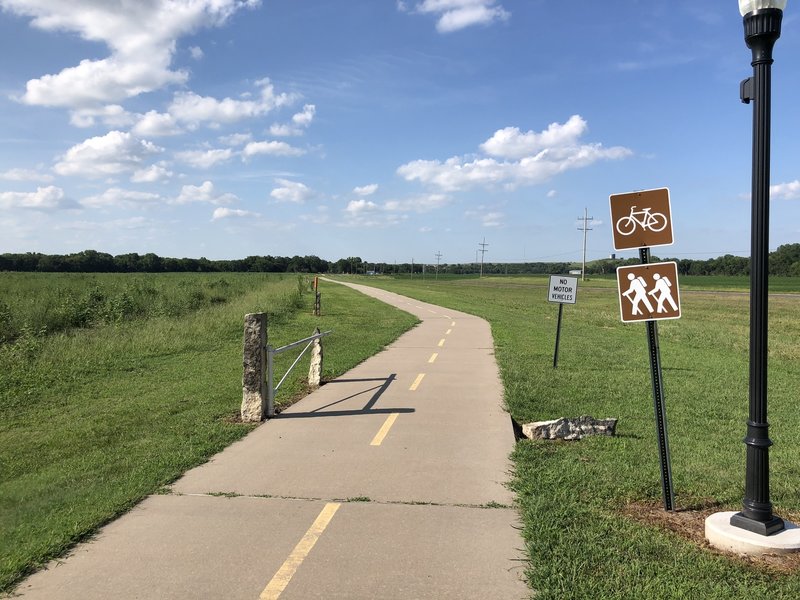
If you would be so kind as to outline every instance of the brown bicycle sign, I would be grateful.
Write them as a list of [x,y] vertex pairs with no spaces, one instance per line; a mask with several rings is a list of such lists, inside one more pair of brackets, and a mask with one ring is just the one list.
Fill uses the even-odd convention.
[[673,244],[673,238],[669,190],[664,188],[619,194],[610,195],[611,220],[613,233],[614,249],[619,250],[668,245]]

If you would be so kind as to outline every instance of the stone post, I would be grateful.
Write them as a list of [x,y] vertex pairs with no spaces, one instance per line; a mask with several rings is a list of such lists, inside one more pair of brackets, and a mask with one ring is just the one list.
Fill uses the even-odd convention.
[[244,322],[243,376],[242,381],[243,394],[241,408],[241,421],[246,422],[259,422],[265,417],[267,393],[266,388],[266,354],[267,332],[267,317],[266,313],[245,314]]
[[[308,384],[313,388],[320,386],[323,360],[323,350],[321,340],[321,338],[317,338],[312,342],[311,357],[308,378]],[[320,333],[319,327],[314,330],[314,336]]]

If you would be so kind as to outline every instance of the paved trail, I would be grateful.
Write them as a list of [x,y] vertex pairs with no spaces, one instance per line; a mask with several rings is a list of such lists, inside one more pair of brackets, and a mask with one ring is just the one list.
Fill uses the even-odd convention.
[[476,317],[368,287],[351,286],[418,316],[423,322],[376,356],[323,387],[173,484],[173,494],[149,497],[129,513],[102,529],[95,541],[78,546],[66,560],[28,578],[17,589],[23,598],[122,599],[202,598],[253,599],[515,599],[529,596],[523,581],[523,545],[511,494],[505,487],[514,440],[509,416],[501,409],[502,396],[489,325]]

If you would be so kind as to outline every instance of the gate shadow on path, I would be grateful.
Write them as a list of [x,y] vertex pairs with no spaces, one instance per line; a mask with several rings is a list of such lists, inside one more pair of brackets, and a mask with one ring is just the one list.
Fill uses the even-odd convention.
[[[327,382],[326,386],[342,383],[383,382],[381,385],[375,386],[330,403],[307,412],[281,413],[275,417],[280,419],[349,416],[372,414],[412,413],[416,410],[412,408],[374,408],[375,404],[396,379],[396,374],[392,373],[386,378],[340,379]],[[362,409],[324,411],[328,408],[372,391],[375,391]]]

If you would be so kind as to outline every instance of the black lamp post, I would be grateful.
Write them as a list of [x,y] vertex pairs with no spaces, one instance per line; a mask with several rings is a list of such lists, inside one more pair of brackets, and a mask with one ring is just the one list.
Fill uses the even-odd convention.
[[740,11],[743,17],[746,44],[752,51],[753,76],[741,83],[741,100],[746,103],[753,103],[752,195],[750,326],[749,419],[747,424],[746,447],[746,480],[742,511],[731,516],[731,525],[766,536],[784,529],[784,521],[773,514],[769,494],[769,448],[772,444],[768,434],[767,409],[767,375],[768,257],[770,154],[771,72],[773,46],[780,35],[783,12],[787,0],[739,0]]

